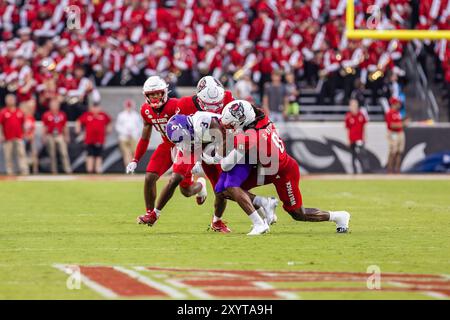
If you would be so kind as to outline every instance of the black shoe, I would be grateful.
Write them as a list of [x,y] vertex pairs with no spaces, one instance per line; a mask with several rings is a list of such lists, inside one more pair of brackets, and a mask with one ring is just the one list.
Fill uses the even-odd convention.
[[348,228],[340,227],[339,226],[336,230],[337,233],[348,233]]

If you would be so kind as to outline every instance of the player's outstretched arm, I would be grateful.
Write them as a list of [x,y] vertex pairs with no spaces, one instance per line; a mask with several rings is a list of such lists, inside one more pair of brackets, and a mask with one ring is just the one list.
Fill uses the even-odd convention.
[[133,160],[127,165],[126,172],[127,174],[134,173],[137,167],[137,165],[139,161],[145,153],[147,150],[148,145],[150,140],[152,131],[152,127],[149,123],[145,122],[144,123],[141,136],[141,137],[138,142]]
[[241,150],[233,149],[229,154],[220,161],[220,164],[223,171],[229,171],[233,169],[235,165],[242,162],[245,156],[245,152]]

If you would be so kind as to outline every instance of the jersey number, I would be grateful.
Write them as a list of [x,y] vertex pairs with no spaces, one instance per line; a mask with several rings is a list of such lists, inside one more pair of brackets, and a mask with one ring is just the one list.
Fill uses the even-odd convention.
[[272,141],[275,145],[281,152],[282,153],[284,153],[285,149],[285,147],[282,140],[280,138],[276,133],[272,133],[271,136]]

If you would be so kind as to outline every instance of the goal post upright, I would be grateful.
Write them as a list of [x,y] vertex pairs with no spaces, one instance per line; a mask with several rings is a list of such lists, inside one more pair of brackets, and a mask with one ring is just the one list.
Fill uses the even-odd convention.
[[354,11],[354,0],[347,0],[346,17],[346,35],[348,39],[360,39],[390,40],[395,39],[409,41],[416,39],[419,40],[438,40],[445,39],[450,40],[450,30],[354,30],[354,23],[355,16]]

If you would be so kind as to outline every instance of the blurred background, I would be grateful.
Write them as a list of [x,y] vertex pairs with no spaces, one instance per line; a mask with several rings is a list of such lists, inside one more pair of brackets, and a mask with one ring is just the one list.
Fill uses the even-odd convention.
[[[303,173],[352,173],[449,172],[450,164],[450,117],[450,46],[447,40],[429,41],[402,41],[350,40],[345,37],[346,0],[230,0],[218,1],[196,0],[149,1],[121,0],[94,1],[76,0],[1,0],[0,5],[0,120],[1,132],[0,173],[20,174],[85,172],[84,130],[75,130],[86,111],[104,113],[107,121],[97,129],[103,132],[102,172],[122,172],[141,130],[135,116],[143,102],[141,87],[147,77],[158,74],[170,84],[170,96],[177,97],[194,94],[197,81],[204,75],[213,75],[239,99],[245,99],[266,110],[279,129],[290,153],[298,160]],[[448,30],[450,25],[450,0],[408,0],[355,0],[355,29],[397,29]],[[153,135],[149,150],[156,148],[159,137]],[[19,121],[19,129],[11,119]]]

